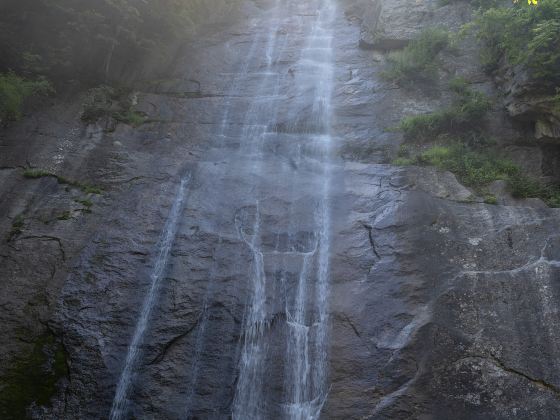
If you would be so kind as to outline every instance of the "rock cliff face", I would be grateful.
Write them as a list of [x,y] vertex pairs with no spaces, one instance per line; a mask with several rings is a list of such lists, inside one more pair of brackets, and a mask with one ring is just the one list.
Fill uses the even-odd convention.
[[[167,419],[224,419],[235,413],[251,413],[246,418],[313,418],[318,407],[324,419],[534,419],[555,419],[560,408],[560,288],[560,211],[524,201],[495,206],[480,203],[450,174],[427,168],[399,168],[386,164],[400,137],[386,130],[407,114],[432,109],[449,99],[398,89],[379,78],[385,55],[358,45],[390,48],[403,45],[420,29],[444,16],[451,29],[469,17],[464,5],[441,8],[412,1],[355,3],[281,1],[246,5],[247,20],[186,45],[170,79],[139,88],[137,109],[146,113],[150,121],[137,128],[121,123],[110,133],[95,123],[86,127],[79,120],[83,97],[69,97],[0,135],[0,229],[6,236],[0,246],[1,299],[2,417],[93,419],[108,417],[138,317],[151,284],[161,236],[182,179],[188,179],[176,234],[132,379],[126,418]],[[309,371],[314,373],[308,388],[295,392],[290,342],[299,330],[309,330],[309,348],[320,349],[323,310],[328,316],[325,390],[318,386],[323,354],[309,350]],[[449,71],[464,71],[490,90],[495,87],[476,67],[472,50],[448,62]],[[489,129],[523,138],[526,128],[511,124],[503,107],[496,106]],[[239,399],[242,378],[262,368],[255,407]],[[329,242],[328,300],[319,293],[322,263],[317,249]],[[253,372],[242,364],[252,343],[262,351]],[[542,169],[543,152],[530,148],[534,170]],[[258,314],[258,335],[250,335],[247,319]],[[262,290],[262,312],[254,312],[256,290]],[[32,369],[42,371],[36,386],[28,386]],[[324,228],[326,203],[330,214],[328,233]],[[301,291],[302,278],[309,279],[307,295]],[[323,141],[328,137],[333,150],[326,154]],[[327,201],[323,191],[326,176],[330,180]],[[31,177],[28,167],[43,170]],[[262,277],[254,276],[262,260]],[[329,79],[330,90],[318,82]]]
[[517,67],[510,69],[502,69],[500,80],[503,87],[502,88],[506,93],[505,105],[510,115],[518,120],[530,122],[534,124],[534,135],[538,142],[557,144],[560,138],[560,112],[557,105],[554,101],[556,94],[553,87],[540,85],[536,82],[531,80],[526,71]]
[[458,2],[454,4],[445,6],[438,5],[436,1],[421,1],[399,0],[390,3],[382,0],[368,0],[361,3],[361,7],[363,19],[361,30],[360,46],[364,48],[370,48],[386,50],[401,48],[407,45],[409,41],[416,37],[423,28],[430,26],[435,26],[452,29],[458,29],[470,16],[471,10],[467,3]]

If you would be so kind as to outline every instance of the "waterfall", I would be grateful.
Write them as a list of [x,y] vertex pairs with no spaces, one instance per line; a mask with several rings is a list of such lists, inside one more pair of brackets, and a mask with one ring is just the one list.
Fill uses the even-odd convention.
[[142,306],[133,336],[129,345],[123,369],[121,373],[112,405],[110,415],[111,420],[118,420],[126,417],[128,405],[128,400],[133,381],[134,371],[141,352],[141,347],[143,340],[153,308],[158,296],[159,288],[164,273],[166,268],[170,252],[174,241],[179,217],[182,209],[185,196],[185,191],[190,179],[189,175],[182,178],[169,215],[164,227],[157,247],[158,251],[156,259],[150,276],[151,284]]
[[[284,130],[298,142],[286,146],[294,149],[301,162],[312,174],[318,188],[309,199],[312,204],[313,233],[305,244],[299,243],[296,235],[289,234],[288,246],[284,249],[268,250],[263,242],[264,229],[268,229],[263,220],[266,200],[265,192],[275,180],[268,179],[270,170],[265,164],[263,148],[268,136],[280,136],[278,129],[278,112],[269,104],[253,105],[248,114],[251,118],[244,131],[242,148],[251,156],[255,182],[260,179],[261,185],[254,185],[255,202],[252,227],[246,231],[241,226],[237,227],[240,237],[253,256],[252,270],[249,276],[250,294],[244,316],[238,379],[232,411],[233,419],[270,419],[275,409],[268,394],[267,372],[270,367],[269,345],[271,338],[267,337],[274,315],[269,312],[279,297],[268,295],[273,280],[266,273],[267,263],[281,265],[285,258],[299,259],[299,272],[295,288],[289,288],[285,297],[285,351],[283,363],[285,372],[281,405],[281,416],[289,419],[300,420],[318,419],[328,393],[327,381],[329,264],[330,242],[330,158],[331,140],[330,125],[331,115],[330,104],[333,84],[332,41],[331,25],[335,11],[334,1],[326,0],[304,5],[317,17],[308,32],[296,66],[302,72],[283,76],[293,78],[296,95],[289,100],[298,101],[299,109],[309,106],[311,110],[307,120],[301,121],[299,115],[293,115]],[[273,74],[275,60],[282,52],[279,42],[269,42],[266,52],[266,74]],[[285,184],[301,182],[298,173],[283,173]],[[302,143],[310,155],[308,162],[301,158]],[[274,97],[280,93],[277,88],[268,90]],[[261,87],[270,87],[266,76]],[[290,215],[298,204],[292,201]],[[273,37],[276,28],[270,28]]]
[[[218,204],[204,218],[208,236],[216,235],[220,238],[213,247],[213,258],[200,300],[200,313],[196,328],[189,339],[188,378],[180,392],[185,418],[230,415],[237,420],[280,418],[299,420],[318,419],[328,395],[328,317],[330,236],[331,100],[333,85],[332,25],[335,15],[335,0],[277,0],[261,20],[250,21],[255,34],[245,49],[246,53],[231,78],[215,129],[215,141],[197,168],[197,182],[196,199]],[[173,240],[187,180],[183,180],[160,241],[158,258],[152,276],[152,283],[130,344],[111,411],[111,419],[121,419],[127,414],[134,373],[144,336]],[[216,344],[216,302],[223,298],[220,283],[224,263],[220,260],[221,248],[235,248],[241,265],[250,259],[250,263],[237,269],[236,285],[246,304],[238,312],[226,336],[231,337],[231,353],[222,357]],[[229,368],[229,376],[218,389],[211,379],[221,365]],[[233,183],[238,194],[230,204],[226,188]],[[223,253],[231,258],[232,250]]]

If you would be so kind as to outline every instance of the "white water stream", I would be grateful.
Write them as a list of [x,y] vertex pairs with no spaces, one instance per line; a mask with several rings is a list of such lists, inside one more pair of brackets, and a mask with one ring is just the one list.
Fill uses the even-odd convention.
[[128,400],[133,381],[135,368],[141,353],[141,347],[154,305],[157,299],[161,281],[166,269],[169,256],[175,237],[179,216],[183,207],[186,190],[191,176],[185,176],[181,181],[169,215],[158,243],[158,253],[150,276],[151,280],[150,288],[145,298],[135,330],[128,348],[127,354],[117,387],[110,414],[111,420],[119,420],[127,417]]

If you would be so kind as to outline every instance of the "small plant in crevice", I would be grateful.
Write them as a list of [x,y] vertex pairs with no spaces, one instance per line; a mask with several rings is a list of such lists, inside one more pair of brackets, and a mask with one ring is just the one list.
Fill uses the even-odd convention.
[[421,79],[429,81],[435,79],[437,75],[439,64],[438,56],[440,52],[449,47],[451,42],[451,37],[449,32],[440,28],[428,28],[421,32],[417,38],[413,40],[402,50],[391,53],[388,58],[389,65],[387,70],[381,74],[385,78],[397,82],[411,81]]
[[24,225],[25,221],[23,214],[19,214],[13,219],[11,228],[6,239],[7,242],[9,242],[15,238],[17,236],[23,232]]
[[82,212],[85,213],[91,213],[91,207],[93,206],[93,202],[91,200],[87,199],[75,199],[74,201],[77,203],[82,205],[83,207],[82,209],[78,209]]
[[72,215],[70,211],[64,211],[62,214],[57,217],[57,220],[65,221],[66,220],[70,220],[72,217]]

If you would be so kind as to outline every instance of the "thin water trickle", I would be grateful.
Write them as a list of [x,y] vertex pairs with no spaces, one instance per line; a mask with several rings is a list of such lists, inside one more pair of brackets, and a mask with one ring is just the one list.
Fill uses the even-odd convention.
[[123,369],[121,373],[112,405],[110,415],[110,420],[119,420],[126,417],[130,393],[132,387],[135,370],[141,351],[141,347],[151,314],[158,296],[160,284],[166,268],[170,252],[175,238],[178,221],[183,205],[187,186],[190,180],[190,174],[182,178],[169,215],[158,243],[158,251],[154,266],[150,276],[151,282],[150,287],[144,301],[136,326],[133,336],[129,345]]

